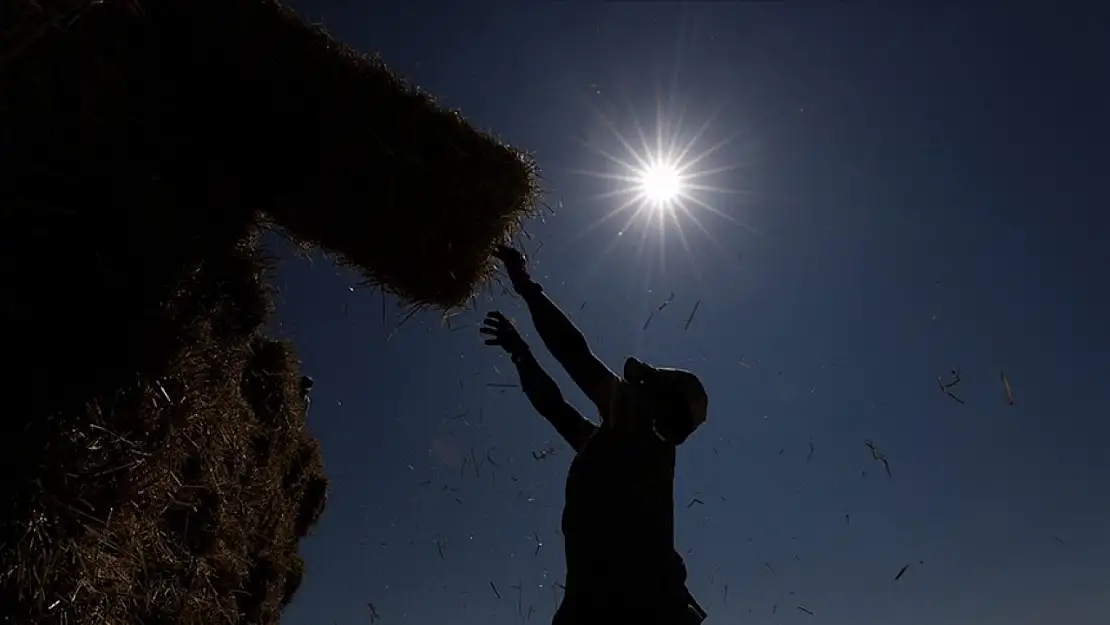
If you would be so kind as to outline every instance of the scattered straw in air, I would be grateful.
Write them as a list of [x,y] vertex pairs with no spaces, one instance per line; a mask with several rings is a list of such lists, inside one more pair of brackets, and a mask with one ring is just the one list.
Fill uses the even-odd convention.
[[370,618],[370,622],[373,623],[380,618],[375,606],[372,602],[368,602],[367,606],[369,613]]
[[965,403],[962,399],[955,395],[951,389],[960,383],[961,379],[960,377],[959,368],[952,370],[953,381],[945,383],[939,375],[937,379],[938,386],[942,392],[961,405]]
[[502,598],[500,593],[497,588],[494,582],[490,581],[489,584],[497,599],[501,599]]
[[815,616],[814,612],[804,606],[798,604],[797,609],[811,616]]
[[690,508],[696,504],[699,505],[704,505],[703,501],[696,497],[695,497],[688,503],[687,508]]
[[675,294],[673,290],[665,301],[661,304],[659,304],[655,310],[657,312],[661,311],[666,308],[669,303],[675,301]]
[[1011,386],[1005,372],[1001,372],[1000,375],[1003,387],[1005,398],[1007,405],[1014,405],[1014,403]]
[[522,581],[515,584],[511,585],[511,587],[517,590],[518,594],[517,609],[519,617],[523,618],[522,588]]
[[885,454],[879,451],[871,440],[865,440],[864,443],[870,450],[874,460],[881,461],[884,465],[888,477],[892,477],[889,462]]
[[695,304],[693,309],[689,316],[686,320],[684,326],[684,332],[688,329],[692,322],[700,306],[700,298]]
[[487,451],[485,458],[485,461],[495,468],[500,468],[500,464],[499,464],[493,459],[492,454],[496,447],[494,447]]
[[484,460],[484,459],[480,461],[475,458],[473,447],[472,446],[470,451],[471,457],[471,465],[473,466],[476,478],[480,478],[480,467]]
[[556,447],[549,447],[538,452],[536,451],[532,451],[532,455],[535,460],[543,460],[552,455],[556,453]]
[[908,569],[909,565],[907,564],[902,567],[898,572],[894,578],[895,581],[897,581],[901,579],[901,578],[905,573]]
[[646,330],[648,326],[651,322],[655,313],[663,310],[674,300],[675,296],[674,292],[671,293],[666,300],[656,307],[656,309],[650,312],[648,317],[644,324],[642,329]]
[[811,441],[808,443],[809,447],[809,451],[806,458],[806,464],[808,465],[814,454],[815,448]]

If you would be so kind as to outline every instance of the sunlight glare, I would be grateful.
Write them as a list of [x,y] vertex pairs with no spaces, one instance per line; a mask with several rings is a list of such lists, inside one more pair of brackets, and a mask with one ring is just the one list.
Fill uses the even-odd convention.
[[726,248],[718,239],[717,225],[703,223],[704,219],[720,219],[758,234],[755,230],[732,214],[716,207],[709,196],[738,194],[738,190],[713,184],[711,180],[738,167],[741,163],[735,162],[714,167],[709,162],[723,148],[731,144],[736,135],[731,133],[703,147],[698,147],[704,140],[716,113],[712,113],[692,132],[683,131],[683,117],[681,113],[670,119],[663,112],[658,103],[655,132],[647,133],[633,114],[631,119],[632,133],[621,132],[615,123],[599,110],[594,110],[616,144],[604,147],[592,141],[583,141],[584,146],[608,162],[603,168],[571,171],[611,182],[610,187],[589,199],[605,201],[603,212],[573,237],[578,238],[615,219],[620,219],[615,236],[600,254],[589,273],[597,269],[618,246],[618,241],[627,240],[631,231],[639,232],[636,254],[640,255],[650,235],[658,237],[657,259],[660,267],[664,267],[668,236],[675,235],[690,260],[701,246],[688,238],[689,225],[704,235],[722,258],[735,259],[735,251]]
[[672,163],[653,163],[640,173],[640,190],[646,200],[652,203],[656,208],[670,207],[682,193],[682,179],[677,168]]

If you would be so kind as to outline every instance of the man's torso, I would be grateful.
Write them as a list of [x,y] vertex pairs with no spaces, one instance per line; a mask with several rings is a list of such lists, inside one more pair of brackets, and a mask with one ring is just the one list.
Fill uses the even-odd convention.
[[679,603],[685,590],[686,571],[681,558],[674,548],[674,506],[673,495],[675,448],[648,434],[632,436],[602,428],[597,431],[572,463],[568,476],[562,526],[566,547],[567,573],[567,602],[591,610],[606,610],[616,605],[626,611],[648,603]]

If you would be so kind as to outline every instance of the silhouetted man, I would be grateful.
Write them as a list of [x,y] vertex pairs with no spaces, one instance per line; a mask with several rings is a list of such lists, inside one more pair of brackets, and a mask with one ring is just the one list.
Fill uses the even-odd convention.
[[548,420],[577,453],[568,473],[562,522],[567,570],[564,600],[554,618],[553,625],[591,625],[595,623],[655,623],[673,625],[700,623],[706,616],[686,588],[686,566],[674,547],[674,473],[676,449],[707,417],[707,395],[699,379],[688,371],[653,367],[629,356],[619,377],[591,352],[584,336],[528,275],[522,254],[505,246],[495,254],[504,264],[513,287],[526,303],[538,334],[549,351],[596,406],[602,423],[596,426],[565,401],[556,383],[542,368],[510,320],[495,310],[487,315],[482,330],[488,344],[505,348],[518,370],[522,388],[536,410]]

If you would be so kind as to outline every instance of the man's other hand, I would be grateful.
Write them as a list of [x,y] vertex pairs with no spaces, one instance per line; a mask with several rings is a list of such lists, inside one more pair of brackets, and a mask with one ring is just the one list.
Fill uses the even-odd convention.
[[512,322],[500,312],[495,310],[488,313],[479,331],[485,337],[484,344],[502,347],[509,355],[514,357],[522,355],[528,351],[527,345]]

